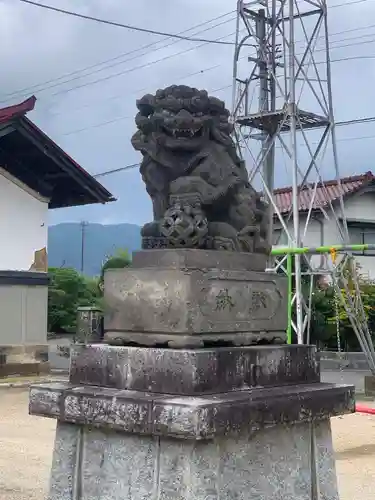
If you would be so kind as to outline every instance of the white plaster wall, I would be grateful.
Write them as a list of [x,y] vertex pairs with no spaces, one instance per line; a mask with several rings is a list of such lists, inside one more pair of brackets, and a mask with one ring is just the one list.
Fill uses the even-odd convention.
[[[350,197],[345,204],[347,219],[367,221],[375,223],[375,192],[368,192],[366,193],[360,194]],[[375,279],[375,256],[359,256],[355,255],[356,260],[360,266],[360,273],[370,279]]]
[[18,183],[9,176],[5,177],[0,169],[0,266],[0,270],[29,270],[34,260],[34,252],[47,246],[48,216],[48,202],[30,190],[26,190],[22,188],[20,183]]
[[370,222],[375,222],[375,192],[364,192],[366,193],[354,195],[346,199],[345,204],[345,210],[347,219],[356,219],[365,221],[366,219]]
[[[321,244],[320,241],[321,226],[319,221],[312,219],[310,219],[306,233],[305,232],[306,217],[302,213],[300,216],[300,232],[304,247],[305,246],[317,246]],[[293,236],[293,225],[291,221],[286,224],[290,234]],[[281,228],[281,226],[277,221],[275,224],[275,228]],[[275,246],[274,248],[287,246],[288,245],[280,244]]]
[[[375,192],[367,192],[349,197],[345,200],[345,211],[347,219],[365,221],[375,223]],[[321,218],[324,224],[323,235],[323,243],[321,237],[319,222],[311,220],[306,235],[303,241],[304,246],[313,246],[341,244],[342,242],[336,223],[333,219],[328,220]],[[359,256],[355,255],[356,259],[361,267],[360,272],[364,275],[371,279],[375,279],[375,256]],[[314,266],[318,267],[330,265],[330,259],[324,261],[321,256],[314,256],[312,260]],[[305,217],[301,214],[301,233],[303,230],[305,221]],[[288,226],[289,231],[292,231],[292,222]]]
[[[305,233],[306,216],[302,213],[300,216],[300,232],[303,246],[310,247],[314,247],[322,245],[321,238],[322,229],[321,227],[321,223],[319,220],[311,219],[309,221],[308,227]],[[321,266],[323,262],[321,256],[313,256],[312,260],[314,266],[317,267]],[[288,222],[287,225],[289,232],[293,237],[293,225],[291,221]],[[275,245],[274,248],[288,246],[282,243],[281,245]],[[282,227],[276,223],[275,227]]]
[[[350,220],[367,221],[375,224],[375,193],[369,192],[350,196],[345,201],[345,208],[346,218]],[[375,279],[375,256],[366,255],[366,256],[355,255],[356,260],[360,266],[360,273],[370,279]],[[338,229],[335,221],[331,219],[331,220],[325,222],[325,227],[324,231],[325,235],[325,244],[328,245],[342,243]]]

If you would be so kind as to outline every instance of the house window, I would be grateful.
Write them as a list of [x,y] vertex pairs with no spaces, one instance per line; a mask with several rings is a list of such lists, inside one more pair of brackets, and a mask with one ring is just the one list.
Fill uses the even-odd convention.
[[[375,224],[360,224],[352,226],[350,224],[348,228],[349,232],[350,242],[352,244],[375,244]],[[355,255],[366,255],[375,256],[375,250],[367,250],[365,251],[357,251],[352,253]]]
[[288,238],[283,228],[279,228],[281,229],[274,229],[273,232],[273,245],[276,246],[287,246],[288,244]]

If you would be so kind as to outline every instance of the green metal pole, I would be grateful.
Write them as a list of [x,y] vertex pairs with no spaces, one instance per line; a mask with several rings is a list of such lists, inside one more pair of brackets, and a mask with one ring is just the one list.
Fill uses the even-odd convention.
[[375,250],[375,244],[370,244],[364,245],[357,244],[359,245],[335,245],[315,247],[306,247],[294,248],[290,247],[280,248],[276,248],[271,250],[271,255],[279,256],[284,255],[307,254],[330,253],[332,249],[338,251],[356,251]]
[[333,250],[338,251],[356,251],[375,250],[375,244],[362,245],[358,244],[356,245],[334,245],[314,247],[299,247],[294,248],[290,247],[278,248],[271,249],[271,255],[276,256],[286,256],[287,262],[287,269],[286,269],[288,288],[288,306],[287,315],[288,319],[287,332],[287,343],[292,344],[292,309],[293,287],[293,255],[300,254],[308,254],[331,253]]
[[293,275],[292,277],[293,269],[292,263],[293,259],[292,254],[287,254],[287,269],[288,291],[288,297],[287,316],[288,320],[287,329],[287,343],[292,345],[292,303],[293,291],[292,289],[293,285]]

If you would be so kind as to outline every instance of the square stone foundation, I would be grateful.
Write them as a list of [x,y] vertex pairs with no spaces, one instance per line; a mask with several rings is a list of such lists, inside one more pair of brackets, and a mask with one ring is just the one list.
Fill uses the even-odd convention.
[[233,436],[221,436],[209,441],[179,440],[166,437],[119,434],[115,432],[58,422],[51,478],[51,488],[48,500],[126,500],[136,499],[149,500],[228,500],[237,499],[260,500],[309,500],[313,499],[338,500],[335,465],[329,419],[317,422],[289,425],[278,425],[270,429],[254,431],[243,431]]
[[273,346],[208,348],[195,350],[159,348],[110,346],[103,345],[73,346],[69,382],[37,385],[30,388],[30,414],[58,419],[51,477],[49,500],[230,500],[234,499],[257,500],[339,500],[330,425],[330,417],[354,412],[354,387],[321,383],[315,348],[310,346]]

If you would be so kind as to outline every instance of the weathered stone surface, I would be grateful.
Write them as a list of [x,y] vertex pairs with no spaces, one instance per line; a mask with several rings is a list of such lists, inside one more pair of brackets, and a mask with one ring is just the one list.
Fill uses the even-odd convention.
[[102,338],[102,316],[103,316],[102,312],[99,308],[91,306],[81,306],[77,308],[77,314],[76,337],[77,341],[83,343],[89,343],[100,342]]
[[175,269],[197,269],[201,270],[206,269],[218,269],[264,272],[267,264],[267,256],[263,254],[251,254],[243,252],[236,252],[188,249],[169,249],[155,250],[145,250],[132,253],[132,268],[152,268]]
[[48,345],[8,345],[0,346],[0,377],[4,377],[14,375],[20,375],[24,376],[31,375],[39,375],[49,373],[50,367],[48,360]]
[[53,456],[53,462],[48,500],[73,500],[78,497],[80,477],[78,476],[82,473],[80,452],[82,448],[82,441],[83,429],[78,426],[71,424],[62,424],[58,423],[56,432]]
[[238,391],[218,395],[196,396],[180,396],[152,394],[141,392],[94,387],[65,385],[51,383],[31,387],[29,408],[30,414],[55,418],[63,422],[107,428],[119,431],[197,440],[213,438],[218,435],[239,434],[245,429],[256,429],[275,426],[285,422],[290,424],[322,419],[354,411],[354,387],[319,383],[307,385],[297,385]]
[[199,442],[178,440],[140,435],[121,434],[62,423],[58,423],[52,471],[49,500],[116,500],[123,499],[146,500],[232,500],[236,498],[252,500],[311,500],[313,491],[318,491],[322,500],[338,500],[337,486],[330,423],[327,419],[317,422],[290,426],[280,425],[273,428],[254,432],[249,429],[236,436],[219,437],[210,442]]
[[102,344],[90,345],[76,345],[72,347],[71,354],[70,382],[75,385],[80,384],[148,392],[180,395],[213,394],[242,390],[257,387],[279,386],[284,384],[315,383],[320,381],[319,365],[316,360],[316,347],[299,345],[285,346],[222,347],[213,349],[186,350],[162,348],[129,347],[119,347]]
[[168,345],[172,347],[185,347],[222,342],[237,345],[248,345],[266,340],[271,342],[277,339],[281,342],[286,340],[287,319],[286,314],[287,306],[286,279],[274,274],[248,271],[209,269],[210,270],[163,268],[151,267],[108,270],[105,274],[105,297],[108,308],[104,323],[106,341],[120,344],[130,342],[145,345]]

